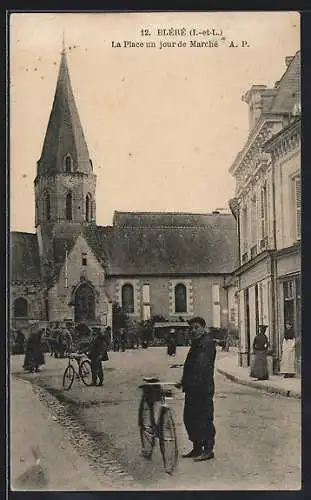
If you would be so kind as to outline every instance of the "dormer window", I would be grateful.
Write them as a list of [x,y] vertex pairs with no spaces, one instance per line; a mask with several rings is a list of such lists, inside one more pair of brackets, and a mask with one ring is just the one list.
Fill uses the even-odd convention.
[[73,162],[72,158],[70,154],[67,154],[65,158],[65,172],[68,173],[72,172]]

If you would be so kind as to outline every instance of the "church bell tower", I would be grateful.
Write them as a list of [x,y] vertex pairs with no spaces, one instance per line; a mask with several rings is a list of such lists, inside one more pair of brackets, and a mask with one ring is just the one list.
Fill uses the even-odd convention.
[[66,52],[63,46],[55,94],[42,150],[41,156],[37,163],[37,174],[34,182],[35,190],[35,224],[40,241],[45,233],[45,239],[53,239],[60,234],[69,235],[82,229],[82,226],[96,223],[95,215],[96,211],[95,198],[96,180],[80,120],[71,85],[68,68]]

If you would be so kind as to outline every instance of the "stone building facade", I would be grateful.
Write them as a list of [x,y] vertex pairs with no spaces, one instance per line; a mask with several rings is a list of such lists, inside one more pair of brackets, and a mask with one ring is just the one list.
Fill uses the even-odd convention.
[[[243,148],[238,154],[230,170],[236,181],[236,190],[235,197],[231,202],[232,211],[237,219],[239,239],[239,265],[235,274],[238,279],[240,347],[239,361],[243,367],[249,364],[253,341],[259,325],[266,325],[271,349],[273,353],[275,370],[277,370],[281,353],[280,349],[284,328],[284,302],[283,293],[289,293],[293,303],[298,300],[292,296],[300,286],[300,151],[300,51],[293,57],[286,58],[286,71],[272,89],[254,84],[242,99],[248,104],[249,114],[249,135]],[[300,306],[296,305],[292,314],[297,337],[300,337]],[[295,281],[294,288],[287,289],[285,283],[290,274]]]
[[232,214],[213,213],[209,214],[174,213],[143,213],[115,212],[112,226],[96,226],[96,179],[71,86],[66,55],[64,51],[61,61],[53,104],[34,183],[35,191],[35,220],[36,234],[12,232],[11,237],[11,322],[13,327],[29,329],[31,325],[71,322],[105,326],[112,324],[112,303],[117,302],[133,320],[140,321],[159,314],[168,319],[189,318],[194,315],[204,316],[208,324],[218,327],[228,325],[228,295],[225,283],[235,268],[237,260],[237,239],[236,223]]

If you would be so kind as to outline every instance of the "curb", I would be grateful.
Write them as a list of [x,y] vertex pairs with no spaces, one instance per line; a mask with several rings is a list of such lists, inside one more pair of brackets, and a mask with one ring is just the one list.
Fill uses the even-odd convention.
[[221,368],[217,368],[217,372],[223,375],[230,380],[239,384],[252,387],[257,389],[263,391],[270,393],[283,395],[283,396],[297,399],[301,399],[301,394],[295,391],[262,384],[258,384],[258,382],[243,379],[238,376],[232,374],[225,370]]

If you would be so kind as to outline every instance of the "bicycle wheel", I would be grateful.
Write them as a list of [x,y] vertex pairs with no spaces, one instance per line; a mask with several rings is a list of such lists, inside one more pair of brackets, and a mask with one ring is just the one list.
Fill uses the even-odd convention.
[[178,462],[178,453],[177,438],[176,433],[175,426],[172,414],[170,409],[164,406],[161,411],[159,422],[159,439],[160,449],[162,456],[164,466],[165,470],[168,474],[171,474],[175,468]]
[[74,368],[70,365],[69,364],[65,370],[63,377],[63,386],[64,390],[69,390],[73,384],[75,372],[74,373]]
[[142,397],[139,409],[139,422],[140,434],[142,449],[142,454],[144,458],[151,459],[152,454],[155,443],[155,422],[154,417],[153,408],[150,404],[145,397]]
[[79,373],[83,383],[87,386],[90,386],[92,383],[92,378],[91,365],[89,361],[87,360],[83,360],[79,367]]

